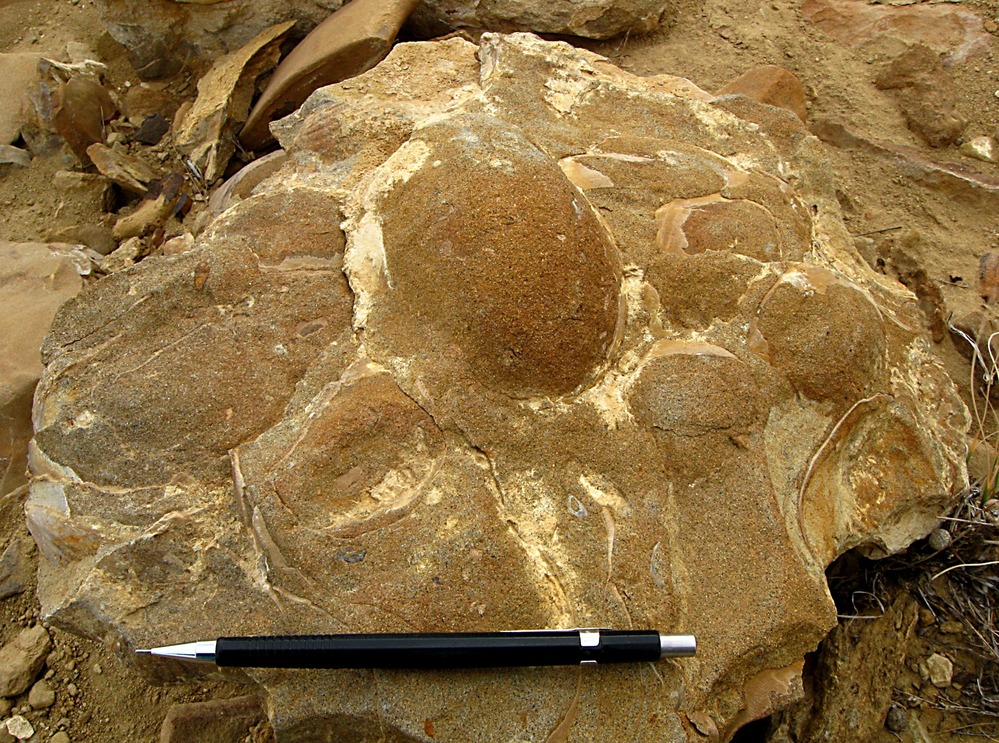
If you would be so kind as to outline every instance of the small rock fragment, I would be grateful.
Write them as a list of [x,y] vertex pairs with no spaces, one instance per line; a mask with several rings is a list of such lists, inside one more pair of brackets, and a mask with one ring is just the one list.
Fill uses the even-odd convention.
[[169,129],[170,125],[169,121],[159,112],[145,118],[142,123],[133,135],[133,140],[150,146],[158,144]]
[[146,195],[147,199],[143,200],[136,210],[130,214],[119,219],[112,230],[115,239],[120,241],[148,234],[164,224],[173,213],[181,200],[186,197],[180,192],[184,182],[179,174],[170,174],[166,178],[152,182]]
[[986,136],[979,136],[966,141],[961,144],[959,150],[963,155],[986,162],[993,163],[999,162],[999,146],[994,138]]
[[144,161],[134,156],[115,151],[103,144],[98,143],[87,147],[87,155],[102,174],[113,182],[130,192],[141,195],[145,193],[150,183],[160,175]]
[[7,164],[14,164],[23,167],[28,167],[31,163],[31,154],[26,150],[10,145],[0,144],[0,165]]
[[334,13],[304,38],[277,68],[250,114],[239,137],[248,150],[256,150],[271,139],[268,124],[274,119],[292,112],[300,106],[311,93],[320,87],[342,81],[360,74],[373,67],[387,55],[399,30],[417,4],[417,0],[353,0]]
[[54,734],[50,739],[49,743],[70,743],[70,738],[68,734],[64,731],[60,731]]
[[86,149],[92,144],[105,141],[104,125],[117,113],[117,108],[104,87],[92,80],[80,77],[72,79],[62,85],[57,92],[55,107],[52,118],[52,124],[56,132],[63,137],[80,160],[85,164],[91,163]]
[[953,663],[947,656],[937,653],[933,653],[926,661],[926,666],[929,678],[932,684],[938,688],[946,688],[951,685],[953,670]]
[[50,708],[55,702],[56,696],[55,692],[44,679],[38,681],[31,687],[28,697],[28,702],[32,709],[36,710]]
[[885,728],[892,732],[900,732],[906,729],[908,722],[908,714],[907,710],[897,704],[893,704],[889,709],[885,721]]
[[13,705],[12,700],[5,698],[0,698],[0,718],[4,718],[11,712]]
[[27,719],[20,715],[15,715],[4,722],[8,732],[18,740],[26,740],[30,738],[34,735],[34,728]]
[[222,743],[241,743],[251,728],[265,720],[264,713],[259,697],[250,695],[235,698],[212,700],[207,702],[172,705],[163,722],[160,733],[160,743],[182,743],[193,740],[210,740]]
[[53,242],[74,243],[84,245],[101,255],[107,255],[118,247],[113,237],[112,230],[102,225],[86,224],[50,229],[45,234],[46,241]]
[[33,544],[30,540],[18,536],[10,542],[0,557],[0,599],[22,593],[30,583],[31,573],[30,557]]
[[137,117],[141,120],[158,114],[171,121],[178,108],[179,104],[178,99],[166,92],[159,90],[147,83],[130,87],[126,93],[122,102],[123,114],[130,119]]
[[51,647],[51,640],[47,631],[40,625],[35,625],[24,630],[13,640],[0,649],[0,697],[14,697],[26,691],[37,676]]
[[721,88],[717,93],[718,96],[734,94],[741,94],[765,104],[783,108],[797,115],[804,123],[807,119],[804,88],[800,80],[789,70],[773,65],[767,65],[747,71]]
[[954,143],[961,135],[968,121],[956,111],[956,90],[953,80],[944,68],[938,54],[926,46],[917,43],[889,64],[874,81],[878,89],[891,91],[895,97],[910,129],[921,137],[932,147],[943,147]]
[[928,539],[928,544],[931,549],[935,551],[940,551],[947,548],[952,543],[952,536],[948,530],[941,528],[937,528],[932,531]]
[[948,620],[941,623],[939,627],[940,632],[947,634],[960,634],[963,630],[963,625],[960,623],[952,620]]
[[114,273],[129,267],[136,263],[147,253],[140,237],[135,236],[124,240],[118,248],[106,256],[101,262],[101,269],[107,273]]

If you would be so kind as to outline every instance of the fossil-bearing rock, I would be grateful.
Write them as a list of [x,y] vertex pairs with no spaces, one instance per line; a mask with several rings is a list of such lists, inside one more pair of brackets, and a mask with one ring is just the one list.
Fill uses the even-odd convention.
[[[360,77],[320,90],[274,130],[289,156],[280,169],[215,219],[188,253],[145,261],[89,287],[61,311],[43,350],[47,367],[36,398],[28,522],[42,553],[38,590],[46,617],[58,626],[119,642],[123,651],[218,634],[479,630],[584,626],[649,627],[698,635],[698,657],[639,666],[434,672],[253,670],[279,739],[543,740],[554,732],[584,739],[675,740],[721,737],[800,696],[802,661],[837,621],[822,571],[846,549],[892,553],[929,531],[965,479],[962,442],[968,413],[930,352],[913,295],[859,260],[840,216],[821,146],[793,114],[735,95],[717,100],[680,77],[634,77],[591,53],[517,34],[399,45],[380,65]],[[147,673],[163,679],[193,670],[149,662]]]

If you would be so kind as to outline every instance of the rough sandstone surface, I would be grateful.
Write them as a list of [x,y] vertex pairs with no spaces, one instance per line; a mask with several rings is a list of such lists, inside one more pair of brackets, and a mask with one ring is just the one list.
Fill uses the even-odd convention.
[[[515,629],[584,626],[653,627],[698,635],[697,658],[628,667],[431,672],[247,670],[269,697],[266,706],[279,740],[566,739],[692,740],[719,737],[800,697],[802,660],[837,622],[822,571],[846,549],[891,553],[928,532],[964,479],[965,408],[929,349],[913,294],[865,267],[843,226],[821,146],[794,114],[742,97],[713,97],[680,77],[635,78],[591,53],[523,34],[485,35],[479,48],[462,40],[398,45],[379,66],[359,77],[321,90],[273,129],[288,157],[277,171],[214,220],[187,254],[152,259],[100,281],[62,309],[44,348],[47,369],[37,394],[28,523],[40,549],[39,596],[47,619],[74,631],[119,640],[124,650],[219,634]],[[199,671],[142,659],[154,679]]]

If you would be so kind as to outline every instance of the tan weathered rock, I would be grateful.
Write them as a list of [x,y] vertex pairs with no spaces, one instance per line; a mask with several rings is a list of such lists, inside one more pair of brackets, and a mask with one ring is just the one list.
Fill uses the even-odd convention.
[[890,63],[875,79],[875,84],[879,89],[891,91],[897,101],[910,129],[919,135],[932,147],[943,147],[954,143],[960,136],[967,124],[967,120],[956,111],[956,89],[952,78],[946,71],[938,54],[925,45],[914,45]]
[[947,656],[937,653],[933,653],[925,661],[930,680],[933,685],[939,688],[946,688],[950,686],[952,681],[953,667],[953,663]]
[[287,153],[281,148],[249,163],[228,179],[210,195],[207,209],[203,214],[204,226],[231,206],[249,197],[259,184],[277,172],[288,160]]
[[718,96],[735,94],[744,95],[765,104],[787,109],[799,117],[803,122],[807,121],[807,113],[804,88],[801,82],[792,72],[773,64],[749,70],[719,89]]
[[0,345],[4,350],[0,357],[0,496],[7,494],[27,482],[26,469],[27,444],[31,437],[31,404],[35,386],[42,372],[40,352],[42,341],[58,308],[82,288],[82,280],[75,264],[69,259],[54,254],[47,245],[39,243],[15,243],[0,241],[0,307],[4,320],[0,330]]
[[37,69],[40,56],[36,53],[0,53],[0,77],[4,82],[0,96],[0,144],[4,145],[12,143],[18,138],[24,118],[25,101],[38,79]]
[[[486,35],[479,47],[462,40],[397,45],[377,68],[311,95],[299,111],[273,125],[288,161],[210,223],[187,253],[144,262],[99,281],[60,314],[43,352],[48,367],[37,396],[28,523],[40,549],[39,594],[45,616],[56,625],[141,648],[196,636],[349,631],[463,631],[582,626],[646,626],[698,635],[698,658],[572,674],[556,668],[432,673],[248,669],[245,676],[261,686],[278,740],[399,738],[438,738],[698,740],[702,730],[722,736],[801,697],[803,659],[837,622],[823,570],[846,549],[884,556],[927,534],[964,484],[965,407],[933,355],[912,293],[861,260],[842,221],[822,147],[790,113],[753,103],[760,123],[744,120],[685,79],[635,77],[591,53],[526,35]],[[144,656],[138,660],[150,677],[167,680],[187,671]]]
[[197,166],[207,183],[211,184],[222,175],[235,149],[235,137],[245,122],[250,108],[257,77],[272,68],[278,62],[280,41],[292,27],[294,23],[288,22],[264,30],[231,55],[217,61],[210,71],[198,82],[198,96],[177,126],[174,136],[175,146]]
[[51,648],[51,639],[46,629],[40,625],[34,625],[23,630],[12,640],[0,648],[0,697],[16,697],[29,689],[44,664],[47,655]]
[[419,0],[353,0],[322,22],[300,42],[275,70],[263,92],[251,111],[239,136],[244,146],[250,150],[255,150],[272,139],[268,126],[273,119],[287,115],[297,109],[311,93],[320,87],[339,82],[367,71],[387,55],[399,30]]

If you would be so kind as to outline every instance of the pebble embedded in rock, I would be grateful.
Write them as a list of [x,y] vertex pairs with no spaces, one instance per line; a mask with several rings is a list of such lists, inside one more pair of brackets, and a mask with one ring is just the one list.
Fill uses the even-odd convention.
[[946,688],[950,686],[952,681],[953,667],[952,661],[946,656],[938,653],[933,653],[926,661],[926,666],[929,678],[932,684],[938,688]]
[[50,708],[55,702],[56,696],[55,692],[46,680],[40,680],[33,685],[28,696],[28,702],[32,709],[36,710]]
[[16,638],[0,649],[0,697],[14,697],[26,691],[37,676],[51,647],[51,640],[47,631],[40,625],[35,625],[22,631]]
[[4,722],[8,732],[18,740],[26,740],[30,738],[34,735],[34,728],[27,719],[20,715],[15,715]]

